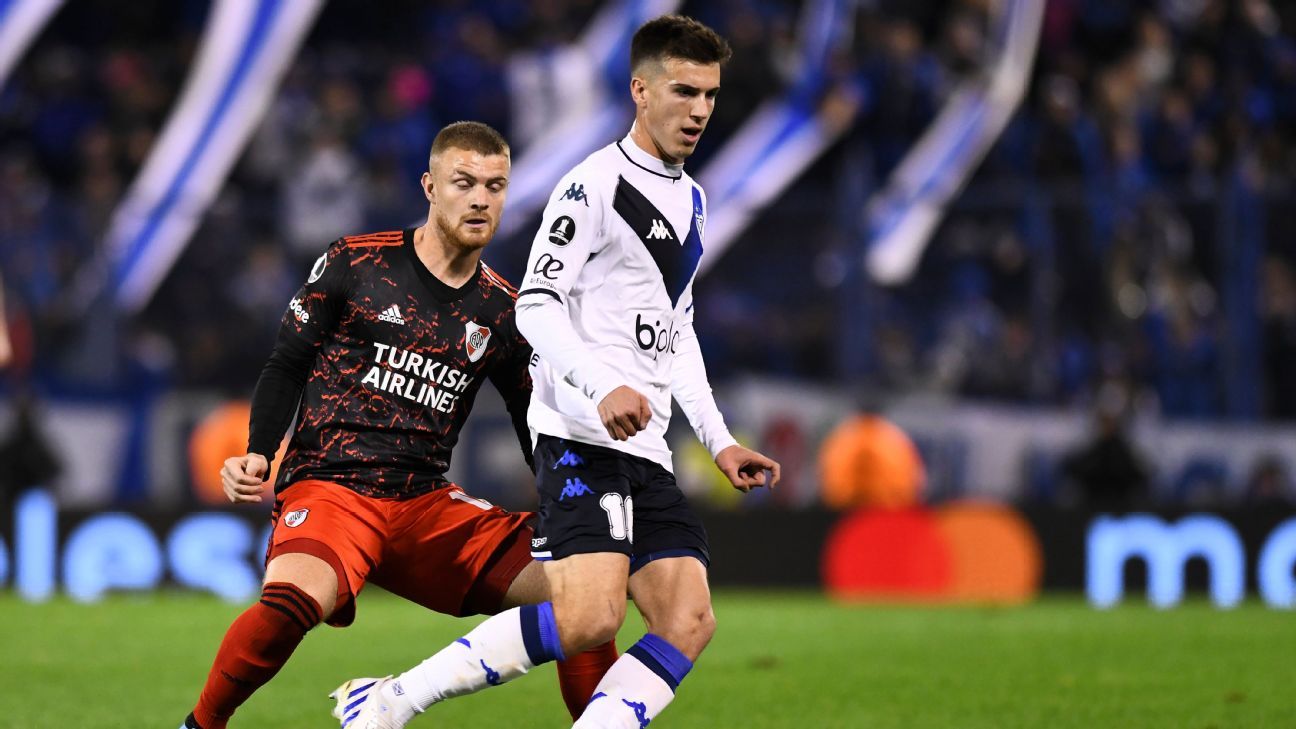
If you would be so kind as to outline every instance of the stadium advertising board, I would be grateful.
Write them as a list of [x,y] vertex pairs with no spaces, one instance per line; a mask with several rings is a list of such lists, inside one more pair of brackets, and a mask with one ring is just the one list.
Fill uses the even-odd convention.
[[[1147,601],[1160,608],[1174,607],[1190,592],[1204,590],[1218,608],[1236,607],[1251,589],[1271,608],[1296,609],[1296,515],[1268,510],[1237,511],[1226,514],[1185,513],[1093,515],[1054,509],[1021,511],[975,503],[956,503],[930,509],[836,513],[823,510],[714,511],[704,515],[713,546],[712,580],[718,586],[821,587],[842,600],[1023,603],[1043,590],[1084,590],[1094,607],[1109,608],[1146,587]],[[112,592],[175,586],[209,592],[236,603],[251,599],[260,584],[262,556],[270,528],[260,511],[172,511],[145,514],[60,510],[48,492],[36,490],[20,495],[11,513],[0,515],[0,587],[11,587],[25,600],[44,601],[61,592],[77,601],[94,601]]]
[[[1156,607],[1169,608],[1183,601],[1186,584],[1186,564],[1193,557],[1202,559],[1208,567],[1210,600],[1219,608],[1234,608],[1244,598],[1247,569],[1245,548],[1238,530],[1217,515],[1192,514],[1172,523],[1150,514],[1133,514],[1125,517],[1100,516],[1089,527],[1086,546],[1086,589],[1090,602],[1098,607],[1111,607],[1121,601],[1125,587],[1125,564],[1132,559],[1141,559],[1146,563],[1148,600]],[[1259,552],[1255,573],[1261,599],[1272,608],[1296,608],[1296,578],[1292,575],[1296,562],[1296,522],[1296,517],[1283,522],[1267,536]]]

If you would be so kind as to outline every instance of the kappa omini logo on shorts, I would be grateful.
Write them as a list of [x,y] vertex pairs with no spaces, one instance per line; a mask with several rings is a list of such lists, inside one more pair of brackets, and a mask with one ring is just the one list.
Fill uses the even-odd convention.
[[288,528],[296,527],[305,521],[309,513],[309,509],[299,509],[286,514],[284,518],[284,523]]

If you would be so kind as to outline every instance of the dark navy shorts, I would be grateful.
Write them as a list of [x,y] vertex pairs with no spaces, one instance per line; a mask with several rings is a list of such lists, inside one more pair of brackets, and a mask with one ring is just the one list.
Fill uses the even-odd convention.
[[677,484],[674,475],[655,462],[610,448],[539,434],[535,451],[536,482],[539,494],[539,522],[532,544],[532,555],[537,559],[560,559],[575,554],[617,552],[631,557],[631,572],[654,560],[668,557],[693,556],[709,566],[709,548],[705,530]]

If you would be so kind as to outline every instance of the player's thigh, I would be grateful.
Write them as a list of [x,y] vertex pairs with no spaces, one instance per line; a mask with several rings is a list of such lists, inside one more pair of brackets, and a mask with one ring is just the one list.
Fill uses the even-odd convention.
[[560,634],[566,636],[583,635],[595,643],[610,639],[605,633],[615,633],[625,618],[629,558],[623,554],[611,552],[568,555],[562,559],[543,562]]
[[552,595],[547,575],[542,562],[531,560],[510,583],[501,605],[501,609],[507,609],[524,605],[537,604],[551,599]]
[[624,621],[626,610],[626,587],[629,559],[625,554],[604,552],[569,555],[562,559],[543,562],[552,593],[552,609],[563,651],[570,657],[613,639]]
[[540,434],[537,439],[535,459],[539,508],[533,554],[537,559],[563,560],[574,555],[611,553],[629,556],[632,552],[634,518],[631,494],[637,467],[628,456],[612,449]]
[[289,583],[299,588],[318,603],[322,615],[328,616],[332,614],[338,602],[339,579],[335,568],[324,560],[309,554],[297,553],[285,553],[271,559],[266,569],[264,584],[279,583]]
[[562,559],[542,562],[553,601],[571,605],[592,606],[612,601],[626,602],[629,558],[619,553],[591,553],[572,555]]
[[450,615],[492,614],[501,610],[510,587],[531,562],[530,543],[533,533],[527,523],[529,513],[512,513],[470,496],[452,485],[394,505],[390,509],[393,536],[386,545],[381,566],[371,576],[370,581],[402,597],[432,610]]
[[635,572],[629,579],[629,592],[644,619],[649,632],[659,635],[674,645],[692,660],[696,660],[711,638],[716,627],[706,569],[702,562],[693,557],[671,557],[652,561]]
[[[302,481],[287,488],[277,496],[273,517],[274,525],[267,551],[267,582],[283,581],[296,584],[318,601],[331,624],[348,625],[354,613],[353,597],[363,588],[367,577],[380,558],[384,539],[382,519],[376,500],[358,494],[339,485],[321,481]],[[335,588],[331,600],[326,591],[329,585]],[[327,578],[326,571],[332,573],[332,581]]]
[[692,557],[704,567],[709,566],[710,555],[708,537],[702,522],[679,487],[673,474],[656,464],[648,463],[644,468],[644,477],[636,486],[633,495],[633,552],[631,566],[632,575],[657,560],[681,557]]

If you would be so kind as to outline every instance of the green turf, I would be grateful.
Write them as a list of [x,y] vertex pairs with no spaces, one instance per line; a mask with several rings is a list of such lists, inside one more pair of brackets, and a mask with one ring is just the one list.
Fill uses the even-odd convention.
[[[844,607],[810,594],[720,592],[715,600],[720,632],[678,697],[653,727],[1296,727],[1296,615],[1252,605],[1223,613],[1197,603],[1162,613],[1136,604],[1098,613],[1076,599],[1053,599],[1022,608]],[[30,606],[0,592],[0,686],[0,727],[176,727],[192,705],[223,631],[241,608],[203,597],[176,594],[116,599],[91,607],[62,601]],[[347,677],[397,672],[461,634],[470,623],[436,616],[379,592],[363,596],[357,625],[347,630],[321,629],[308,638],[283,672],[240,711],[234,727],[329,727],[327,692]],[[551,666],[503,687],[440,705],[413,727],[568,727]],[[619,640],[623,648],[635,640],[643,626],[633,617]]]

